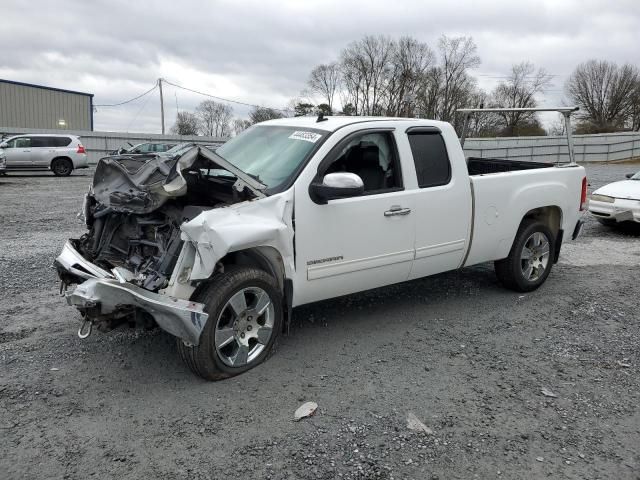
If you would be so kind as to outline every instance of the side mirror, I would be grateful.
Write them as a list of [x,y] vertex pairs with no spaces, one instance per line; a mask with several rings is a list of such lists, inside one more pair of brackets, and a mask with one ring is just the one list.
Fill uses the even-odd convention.
[[632,178],[635,174],[633,173],[628,173],[624,176],[628,179]]
[[357,174],[346,172],[337,172],[325,175],[323,179],[322,183],[315,182],[310,185],[309,190],[310,195],[313,201],[318,204],[326,204],[329,200],[341,198],[345,198],[359,196],[364,193],[364,185],[362,180]]
[[8,148],[8,144],[5,142],[1,142],[0,144],[0,148]]

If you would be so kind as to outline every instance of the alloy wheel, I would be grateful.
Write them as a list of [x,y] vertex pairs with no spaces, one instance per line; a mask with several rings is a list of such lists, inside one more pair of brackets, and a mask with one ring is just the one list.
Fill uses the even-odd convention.
[[535,232],[528,237],[524,244],[521,254],[521,267],[524,278],[531,282],[537,281],[544,273],[547,267],[550,257],[550,243],[546,235],[540,232]]
[[215,347],[222,362],[231,367],[242,367],[256,359],[264,350],[272,337],[275,313],[274,306],[267,292],[260,287],[246,287],[235,293],[227,302],[222,309],[217,322],[215,332]]

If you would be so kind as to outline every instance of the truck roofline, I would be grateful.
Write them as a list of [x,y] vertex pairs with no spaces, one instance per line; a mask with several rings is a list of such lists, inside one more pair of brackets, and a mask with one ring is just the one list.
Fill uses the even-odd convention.
[[303,117],[291,117],[271,120],[259,123],[258,125],[273,126],[280,126],[306,128],[310,128],[330,132],[334,132],[339,129],[348,126],[356,124],[361,124],[387,122],[402,122],[409,123],[413,125],[419,125],[439,127],[446,124],[446,122],[425,119],[396,117],[356,116],[325,116],[322,121],[318,121],[318,117],[312,116],[305,116]]

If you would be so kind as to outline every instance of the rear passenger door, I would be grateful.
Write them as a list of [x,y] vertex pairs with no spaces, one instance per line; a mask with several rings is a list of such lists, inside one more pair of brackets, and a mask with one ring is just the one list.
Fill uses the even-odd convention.
[[35,137],[31,137],[31,156],[33,167],[48,167],[52,158],[55,156],[54,141],[54,137]]
[[[416,226],[415,247],[415,257],[409,278],[413,279],[455,269],[461,265],[469,237],[472,211],[471,196],[471,189],[463,157],[451,163],[444,138],[440,129],[433,127],[412,127],[405,132],[416,169],[417,183],[414,205]],[[454,133],[450,132],[453,140],[458,141]]]

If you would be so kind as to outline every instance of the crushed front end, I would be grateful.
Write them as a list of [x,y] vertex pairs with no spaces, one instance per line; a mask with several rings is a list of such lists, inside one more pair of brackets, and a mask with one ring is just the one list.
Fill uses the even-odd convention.
[[205,148],[191,146],[177,155],[114,156],[101,159],[96,168],[92,185],[83,205],[83,214],[88,230],[81,238],[68,240],[54,263],[60,277],[67,302],[81,311],[83,322],[78,335],[86,336],[94,324],[100,331],[108,331],[122,324],[151,328],[156,325],[189,344],[198,344],[200,335],[208,318],[203,305],[188,300],[198,284],[184,275],[195,260],[195,247],[183,239],[181,226],[206,211],[227,206],[261,196],[260,192],[243,182],[241,172],[229,172],[234,169]]

